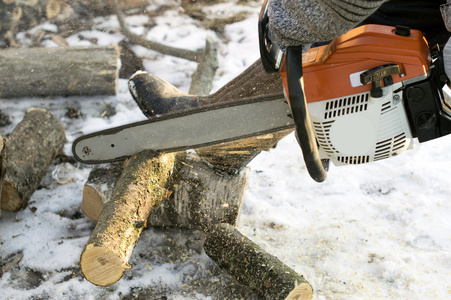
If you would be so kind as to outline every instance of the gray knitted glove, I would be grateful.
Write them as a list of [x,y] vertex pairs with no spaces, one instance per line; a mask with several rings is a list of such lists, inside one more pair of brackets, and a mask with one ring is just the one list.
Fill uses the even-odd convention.
[[269,15],[269,29],[273,38],[281,45],[286,46],[292,46],[305,45],[317,42],[323,42],[331,40],[346,32],[365,19],[370,15],[383,3],[388,0],[270,0]]
[[449,79],[451,79],[451,38],[450,38],[444,47],[443,52],[443,59],[445,72]]

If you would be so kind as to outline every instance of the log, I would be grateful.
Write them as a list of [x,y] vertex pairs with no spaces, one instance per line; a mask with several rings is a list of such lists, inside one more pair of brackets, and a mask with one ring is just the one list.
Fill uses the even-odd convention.
[[247,173],[245,170],[233,176],[224,176],[213,171],[203,163],[203,162],[197,155],[189,154],[185,158],[178,156],[176,162],[176,166],[172,181],[173,183],[171,187],[172,193],[170,200],[163,203],[149,216],[149,223],[153,226],[174,226],[195,229],[199,229],[208,232],[213,225],[221,222],[230,224],[236,226],[242,202],[244,190],[246,186],[246,179]]
[[207,237],[204,245],[204,249],[207,255],[215,261],[221,268],[225,270],[241,283],[250,287],[267,300],[306,300],[312,298],[313,291],[311,285],[300,275],[277,258],[266,252],[259,246],[243,235],[236,229],[232,226],[228,224],[217,224]]
[[[181,153],[176,156],[174,171],[169,189],[172,193],[170,198],[152,211],[147,221],[148,226],[164,227],[177,227],[203,230],[207,232],[213,224],[226,223],[236,226],[241,206],[243,193],[246,185],[246,170],[234,176],[223,176],[214,172],[204,164],[197,155]],[[121,163],[112,165],[100,165],[93,168],[84,187],[82,205],[82,210],[88,218],[97,222],[104,204],[110,201],[112,192],[122,170]]]
[[101,210],[104,204],[111,199],[112,192],[123,171],[123,162],[119,162],[119,163],[95,165],[89,175],[87,181],[84,185],[81,209],[84,214],[90,219],[96,222],[99,220]]
[[92,46],[88,47],[29,48],[0,50],[0,76],[1,80],[0,91],[0,98],[35,96],[46,96],[94,95],[112,95],[116,94],[118,78],[118,70],[119,52],[117,46]]
[[[149,117],[158,114],[189,109],[196,107],[202,107],[213,104],[238,101],[243,99],[271,95],[278,95],[278,97],[283,98],[282,82],[279,74],[267,74],[263,68],[260,59],[215,93],[208,95],[195,95],[183,93],[169,83],[146,72],[138,72],[129,79],[129,89],[135,101],[145,115]],[[197,149],[196,152],[213,168],[228,175],[237,174],[257,155],[263,150],[268,150],[274,147],[280,139],[292,132],[294,129],[284,130],[271,135],[257,136],[228,143]]]
[[[0,199],[1,201],[2,193],[2,189],[3,181],[6,171],[5,163],[6,157],[6,140],[1,134],[0,137]],[[0,218],[1,216],[1,208],[0,210]]]
[[[198,149],[195,150],[200,156],[214,168],[228,174],[233,174],[238,172],[246,166],[254,158],[262,151],[266,151],[275,147],[279,140],[291,133],[295,129],[288,129],[273,134],[254,137]],[[279,94],[283,99],[283,84],[279,73],[269,74],[266,73],[260,60],[257,61],[220,89],[215,93],[198,100],[203,105],[237,101],[246,98],[256,97],[273,94]]]
[[55,159],[61,152],[66,140],[64,127],[60,120],[45,109],[35,108],[30,108],[26,113],[23,119],[12,132],[7,140],[6,159],[6,166],[7,172],[5,176],[2,189],[1,208],[10,211],[17,211],[25,207],[31,196],[37,188],[48,169]]
[[200,57],[196,71],[193,73],[189,93],[197,95],[205,95],[210,93],[212,87],[212,83],[218,66],[217,52],[212,39],[207,37],[205,46],[203,54]]
[[106,203],[101,211],[100,218],[87,243],[81,256],[80,264],[82,272],[87,280],[94,284],[101,286],[108,286],[119,280],[126,270],[130,268],[128,261],[146,223],[149,213],[171,194],[167,189],[168,180],[172,172],[174,161],[174,154],[166,154],[158,155],[151,151],[143,151],[127,161],[121,176],[114,189],[111,200]]
[[[96,14],[101,15],[109,15],[115,12],[114,6],[115,4],[115,0],[88,0],[88,5]],[[120,7],[124,10],[128,10],[138,8],[145,7],[149,4],[149,0],[119,0]]]

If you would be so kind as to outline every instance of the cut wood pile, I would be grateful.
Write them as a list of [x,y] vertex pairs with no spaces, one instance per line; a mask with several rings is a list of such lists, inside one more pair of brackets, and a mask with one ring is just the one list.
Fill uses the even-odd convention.
[[[81,255],[80,264],[81,270],[86,279],[96,285],[107,286],[116,283],[129,267],[130,256],[144,229],[149,226],[171,226],[202,230],[208,233],[204,251],[225,271],[266,299],[312,299],[312,288],[305,279],[237,231],[236,226],[246,184],[246,164],[262,151],[270,149],[292,130],[285,130],[280,132],[198,149],[193,153],[162,153],[143,151],[123,162],[94,166],[84,186],[81,208],[86,216],[97,223]],[[0,71],[0,78],[6,78],[0,87],[0,97],[115,94],[118,77],[129,77],[142,67],[142,63],[129,48],[130,44],[137,44],[166,54],[198,62],[198,67],[192,78],[190,94],[197,95],[198,107],[226,101],[237,101],[249,97],[282,92],[279,75],[266,75],[259,60],[240,75],[214,94],[209,94],[217,66],[217,58],[213,41],[207,38],[204,48],[194,51],[170,47],[146,40],[130,31],[125,24],[123,10],[142,7],[148,3],[144,0],[111,0],[107,1],[87,0],[78,1],[46,0],[30,1],[0,0],[0,42],[9,49],[0,50]],[[7,138],[0,136],[0,179],[1,209],[11,211],[17,211],[24,208],[54,160],[61,152],[66,141],[64,128],[60,121],[47,110],[34,108],[28,110],[20,123]],[[66,34],[89,26],[88,19],[95,14],[116,12],[126,39],[118,46],[69,47],[65,39]],[[51,40],[66,47],[55,48],[24,47],[19,49],[13,33],[26,27],[38,24],[43,19],[64,25],[59,33],[51,33]],[[145,90],[153,84],[168,84],[147,73],[140,72],[130,78],[131,93],[145,115],[152,115],[146,104],[152,102],[152,91]],[[172,100],[181,104],[173,106],[172,111],[186,108],[191,96],[174,89]],[[36,32],[32,38],[37,46],[47,32]],[[18,71],[11,75],[10,68],[14,65]],[[181,1],[188,7],[192,1]],[[119,59],[122,63],[119,72]]]

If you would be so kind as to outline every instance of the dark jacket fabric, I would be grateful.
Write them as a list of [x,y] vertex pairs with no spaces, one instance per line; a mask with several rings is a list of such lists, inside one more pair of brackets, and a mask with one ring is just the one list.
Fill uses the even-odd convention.
[[407,26],[413,29],[417,29],[422,31],[431,46],[437,44],[444,45],[450,37],[451,33],[446,30],[440,11],[440,5],[445,4],[447,0],[429,0],[425,1],[411,0],[392,0],[385,3],[374,13],[360,24],[377,24],[393,26],[400,25]]

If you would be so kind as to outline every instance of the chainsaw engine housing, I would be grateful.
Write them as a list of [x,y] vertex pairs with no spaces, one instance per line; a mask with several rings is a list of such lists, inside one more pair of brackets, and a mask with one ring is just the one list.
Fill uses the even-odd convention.
[[[451,124],[447,106],[443,100],[442,85],[447,79],[433,62],[437,59],[432,57],[427,43],[421,32],[407,28],[376,25],[366,25],[352,30],[325,46],[310,49],[303,56],[304,83],[303,87],[321,159],[332,161],[336,166],[354,164],[361,164],[396,156],[413,147],[413,138],[417,137],[422,142],[448,134],[451,128]],[[287,90],[286,75],[283,65],[281,72],[285,87]]]

